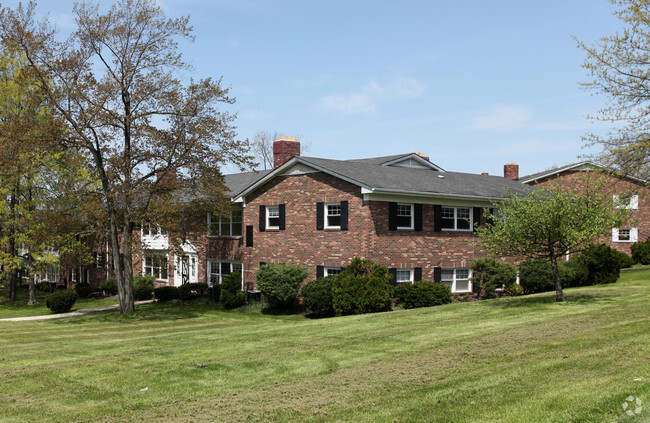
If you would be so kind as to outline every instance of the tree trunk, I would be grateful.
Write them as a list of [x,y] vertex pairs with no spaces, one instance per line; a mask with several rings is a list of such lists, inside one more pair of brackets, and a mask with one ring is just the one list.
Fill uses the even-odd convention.
[[560,302],[564,301],[563,293],[557,261],[557,257],[553,251],[551,254],[551,263],[554,279],[556,291],[556,302]]
[[28,305],[33,305],[37,304],[36,293],[35,295],[36,287],[36,283],[35,279],[37,278],[37,273],[33,270],[32,274],[29,279],[29,300],[27,304]]
[[134,306],[132,284],[132,278],[129,290],[125,278],[124,263],[120,249],[119,236],[117,229],[115,215],[115,211],[112,207],[108,207],[109,221],[109,231],[113,262],[115,271],[115,277],[117,284],[120,313],[129,313],[134,311]]
[[131,229],[128,223],[124,226],[123,243],[123,274],[124,288],[123,293],[125,298],[124,311],[122,308],[122,301],[120,301],[120,307],[121,313],[129,313],[134,311],[134,301],[133,278],[132,255],[131,245],[132,239]]
[[6,296],[8,300],[12,302],[17,300],[16,299],[17,273],[17,269],[11,269],[9,273],[7,285],[7,291]]

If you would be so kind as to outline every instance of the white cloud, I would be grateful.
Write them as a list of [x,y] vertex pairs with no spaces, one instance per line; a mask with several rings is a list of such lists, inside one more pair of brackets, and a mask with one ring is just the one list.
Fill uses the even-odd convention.
[[521,107],[504,105],[494,105],[482,112],[472,120],[471,129],[480,130],[487,130],[508,131],[521,128],[529,121],[532,115],[527,109]]
[[382,105],[405,99],[411,99],[421,97],[426,90],[426,85],[413,78],[399,78],[382,85],[375,81],[371,81],[364,86],[360,91],[346,94],[334,94],[323,97],[317,102],[317,108],[328,111],[341,112],[348,115],[355,114],[369,114],[374,112]]

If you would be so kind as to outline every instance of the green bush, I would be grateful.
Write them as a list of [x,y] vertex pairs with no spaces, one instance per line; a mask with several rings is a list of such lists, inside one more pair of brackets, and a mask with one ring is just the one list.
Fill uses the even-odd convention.
[[363,260],[356,257],[347,268],[336,277],[332,288],[333,304],[336,315],[344,315],[368,313],[386,311],[390,311],[391,307],[393,290],[389,282],[392,278],[387,268],[376,264],[369,260]]
[[135,300],[140,301],[149,300],[153,298],[153,294],[155,278],[154,276],[147,276],[137,275],[133,277],[134,289],[134,296]]
[[116,295],[118,290],[117,285],[117,281],[114,279],[107,279],[109,280],[105,280],[100,283],[100,288],[105,294],[106,295]]
[[75,285],[75,290],[79,298],[88,298],[93,290],[89,283],[85,282],[80,282]]
[[240,307],[244,305],[246,301],[246,293],[242,291],[242,281],[240,272],[233,272],[224,277],[221,286],[220,301],[224,308],[228,309],[232,309]]
[[505,286],[504,290],[504,294],[507,296],[518,296],[523,294],[524,293],[524,289],[519,285],[515,283],[512,283]]
[[513,265],[507,263],[496,261],[495,259],[482,258],[473,260],[470,264],[472,271],[472,285],[474,293],[480,298],[492,298],[496,297],[496,289],[512,284],[516,281],[516,271]]
[[304,266],[296,264],[267,264],[261,266],[255,273],[256,282],[259,290],[266,298],[270,306],[274,308],[283,308],[288,309],[293,307],[297,302],[299,289],[305,279],[310,273],[309,269]]
[[520,264],[519,269],[520,284],[525,294],[531,294],[541,292],[551,291],[555,289],[553,275],[550,263],[548,259],[536,259],[524,261]]
[[162,286],[156,288],[153,290],[154,296],[158,302],[165,302],[179,298],[178,297],[178,288],[173,286]]
[[213,286],[209,287],[206,292],[206,297],[211,300],[209,301],[219,302],[220,300],[221,289],[221,285],[217,284],[213,284]]
[[47,282],[41,282],[36,285],[38,290],[44,293],[51,293],[55,291],[56,289],[53,285]]
[[588,277],[586,268],[576,259],[569,261],[558,261],[558,268],[562,285],[563,288],[585,286],[588,284]]
[[614,249],[614,254],[617,256],[621,269],[625,268],[629,268],[633,266],[635,262],[632,257],[625,253]]
[[417,281],[413,283],[400,283],[395,290],[396,304],[406,309],[435,306],[438,305],[452,303],[451,292],[449,287],[443,284],[430,281]]
[[329,277],[322,278],[306,283],[300,290],[301,297],[306,308],[311,311],[314,315],[323,317],[332,316],[335,314],[333,306],[332,287],[336,276],[327,276]]
[[594,245],[589,247],[578,256],[577,261],[587,270],[587,285],[597,284],[615,283],[620,274],[620,261],[614,249],[604,244],[599,245]]
[[632,244],[631,249],[632,257],[635,263],[640,264],[646,265],[650,264],[650,237],[645,241],[640,241]]
[[188,301],[204,297],[208,288],[207,283],[188,283],[182,285],[178,287],[178,298],[183,301]]
[[139,275],[135,275],[134,277],[133,275],[133,280],[134,286],[139,285],[149,286],[153,289],[155,282],[155,277],[151,275],[147,276]]
[[49,309],[54,313],[64,313],[69,312],[72,308],[78,297],[78,295],[75,291],[69,290],[58,290],[46,296],[46,304]]

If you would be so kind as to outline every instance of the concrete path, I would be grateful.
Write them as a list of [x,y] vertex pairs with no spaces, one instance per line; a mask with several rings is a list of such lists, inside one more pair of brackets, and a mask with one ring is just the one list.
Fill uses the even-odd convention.
[[[20,321],[36,321],[54,319],[59,318],[79,316],[90,313],[100,311],[114,309],[119,308],[119,304],[113,304],[115,305],[110,305],[92,308],[78,310],[74,312],[66,313],[35,316],[21,317],[0,319],[0,322],[7,321],[15,322]],[[148,300],[144,301],[136,301],[135,305],[145,304],[154,302],[152,300]]]

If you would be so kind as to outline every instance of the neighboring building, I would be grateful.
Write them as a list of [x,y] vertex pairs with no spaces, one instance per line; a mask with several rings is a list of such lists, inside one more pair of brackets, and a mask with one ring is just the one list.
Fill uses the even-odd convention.
[[604,241],[618,250],[627,254],[631,254],[630,247],[634,242],[646,240],[650,235],[650,193],[647,182],[631,176],[621,175],[611,170],[589,162],[581,162],[547,170],[519,178],[520,182],[532,186],[542,186],[554,183],[558,183],[566,187],[578,187],[586,183],[584,177],[587,172],[592,173],[597,172],[597,179],[606,178],[605,189],[612,192],[612,207],[625,207],[633,210],[628,223],[625,227],[617,228],[612,228],[612,235]]

